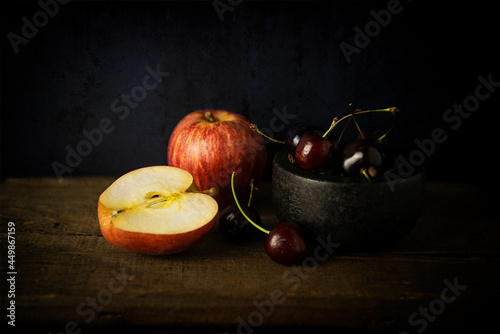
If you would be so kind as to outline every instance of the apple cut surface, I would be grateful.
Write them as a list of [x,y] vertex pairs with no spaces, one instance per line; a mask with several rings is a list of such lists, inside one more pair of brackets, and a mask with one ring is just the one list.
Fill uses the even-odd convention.
[[100,200],[106,207],[118,210],[144,203],[147,198],[156,195],[165,194],[165,195],[183,192],[187,190],[193,182],[193,178],[190,173],[184,170],[167,166],[156,166],[142,168],[132,171],[122,176],[118,179],[102,193]]
[[188,249],[195,245],[212,227],[215,221],[218,210],[217,202],[207,194],[196,192],[197,188],[193,184],[193,178],[189,172],[175,167],[163,166],[157,166],[138,169],[122,176],[103,192],[99,199],[98,212],[100,227],[104,237],[111,243],[124,248],[147,254],[171,254],[180,252]]
[[167,197],[166,201],[161,201],[161,196],[159,201],[144,208],[140,207],[131,209],[127,209],[118,213],[113,221],[114,227],[127,231],[134,232],[158,234],[178,234],[197,229],[211,220],[217,212],[217,208],[208,195],[193,193],[171,195],[172,198]]

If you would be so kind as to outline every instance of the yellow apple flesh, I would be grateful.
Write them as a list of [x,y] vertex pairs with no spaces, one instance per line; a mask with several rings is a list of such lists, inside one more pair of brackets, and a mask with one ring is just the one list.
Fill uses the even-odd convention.
[[191,248],[203,238],[214,225],[218,210],[217,202],[209,195],[197,191],[190,173],[179,168],[167,166],[155,166],[142,168],[128,173],[118,179],[101,194],[98,203],[98,216],[102,234],[109,242],[117,246],[142,253],[151,254],[172,254],[181,252]]

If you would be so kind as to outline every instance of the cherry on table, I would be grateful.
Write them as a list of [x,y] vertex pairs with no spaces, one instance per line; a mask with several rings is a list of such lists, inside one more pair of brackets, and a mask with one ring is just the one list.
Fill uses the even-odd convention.
[[306,257],[309,251],[308,233],[296,223],[286,222],[282,222],[270,231],[263,228],[252,220],[244,211],[237,199],[234,187],[234,177],[235,173],[233,171],[231,178],[231,187],[236,206],[237,206],[243,216],[256,228],[269,235],[265,239],[265,250],[269,257],[280,264],[289,265],[297,263]]
[[[239,242],[248,240],[255,236],[257,231],[247,219],[245,218],[236,205],[232,205],[225,208],[219,215],[217,222],[219,231],[229,240]],[[251,218],[255,222],[260,225],[261,221],[258,211],[252,207],[247,206],[242,208],[247,216]]]
[[282,222],[269,232],[269,233],[265,241],[265,249],[270,258],[276,262],[285,265],[291,265],[296,264],[303,260],[309,253],[308,235],[300,225],[292,222]]

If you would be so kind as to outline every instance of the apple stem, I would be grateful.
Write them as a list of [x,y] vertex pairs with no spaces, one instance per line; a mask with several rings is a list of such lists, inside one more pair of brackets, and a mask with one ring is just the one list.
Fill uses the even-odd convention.
[[214,197],[216,196],[218,192],[216,188],[214,187],[212,187],[206,190],[202,190],[190,191],[192,193],[200,193],[208,195],[212,197]]
[[204,115],[204,117],[208,122],[213,123],[217,121],[218,121],[214,116],[211,111],[206,111]]
[[257,125],[256,125],[252,123],[249,128],[258,133],[265,138],[276,143],[282,144],[286,144],[285,143],[284,141],[277,140],[271,137],[270,137],[262,132],[258,129]]
[[234,199],[237,206],[239,210],[246,219],[255,227],[261,231],[267,234],[271,233],[270,232],[270,231],[265,229],[258,225],[249,218],[245,213],[241,207],[238,201],[235,190],[234,185],[234,178],[235,172],[233,172],[231,178],[231,188]]

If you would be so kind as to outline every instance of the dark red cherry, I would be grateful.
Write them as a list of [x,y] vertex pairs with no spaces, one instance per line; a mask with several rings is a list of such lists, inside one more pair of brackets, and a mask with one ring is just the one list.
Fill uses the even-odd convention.
[[385,145],[378,148],[381,154],[382,158],[382,164],[379,169],[378,167],[380,173],[382,173],[388,171],[392,172],[398,168],[398,160],[392,149]]
[[384,136],[385,132],[383,130],[376,126],[369,126],[367,127],[362,129],[361,131],[362,132],[357,135],[356,140],[368,139],[369,140],[370,140],[377,145],[375,146],[385,145],[388,143],[387,138],[388,137]]
[[298,165],[305,170],[310,170],[320,168],[328,164],[332,157],[335,150],[335,144],[330,140],[314,132],[307,132],[302,137],[297,147],[295,154],[295,158]]
[[[347,146],[342,153],[342,168],[345,173],[352,175],[358,175],[364,171],[362,170],[369,171],[373,178],[377,172],[377,168],[381,166],[383,161],[382,156],[379,150],[371,140],[364,139],[362,140],[357,140]],[[372,169],[375,168],[375,171]]]
[[[232,205],[225,208],[219,215],[217,222],[219,231],[228,239],[232,241],[245,241],[251,239],[257,233],[257,229],[245,218],[236,205]],[[256,223],[260,225],[261,221],[259,213],[254,208],[246,206],[243,209],[246,215]]]
[[310,126],[302,126],[290,129],[287,133],[285,140],[285,146],[288,152],[293,156],[295,156],[296,149],[303,135],[308,132],[315,132],[321,135],[325,132],[318,127]]
[[306,231],[298,224],[291,222],[282,222],[272,230],[270,232],[266,238],[265,243],[265,250],[269,257],[278,263],[285,265],[291,265],[296,264],[303,260],[309,253],[310,247],[309,249],[308,235]]

